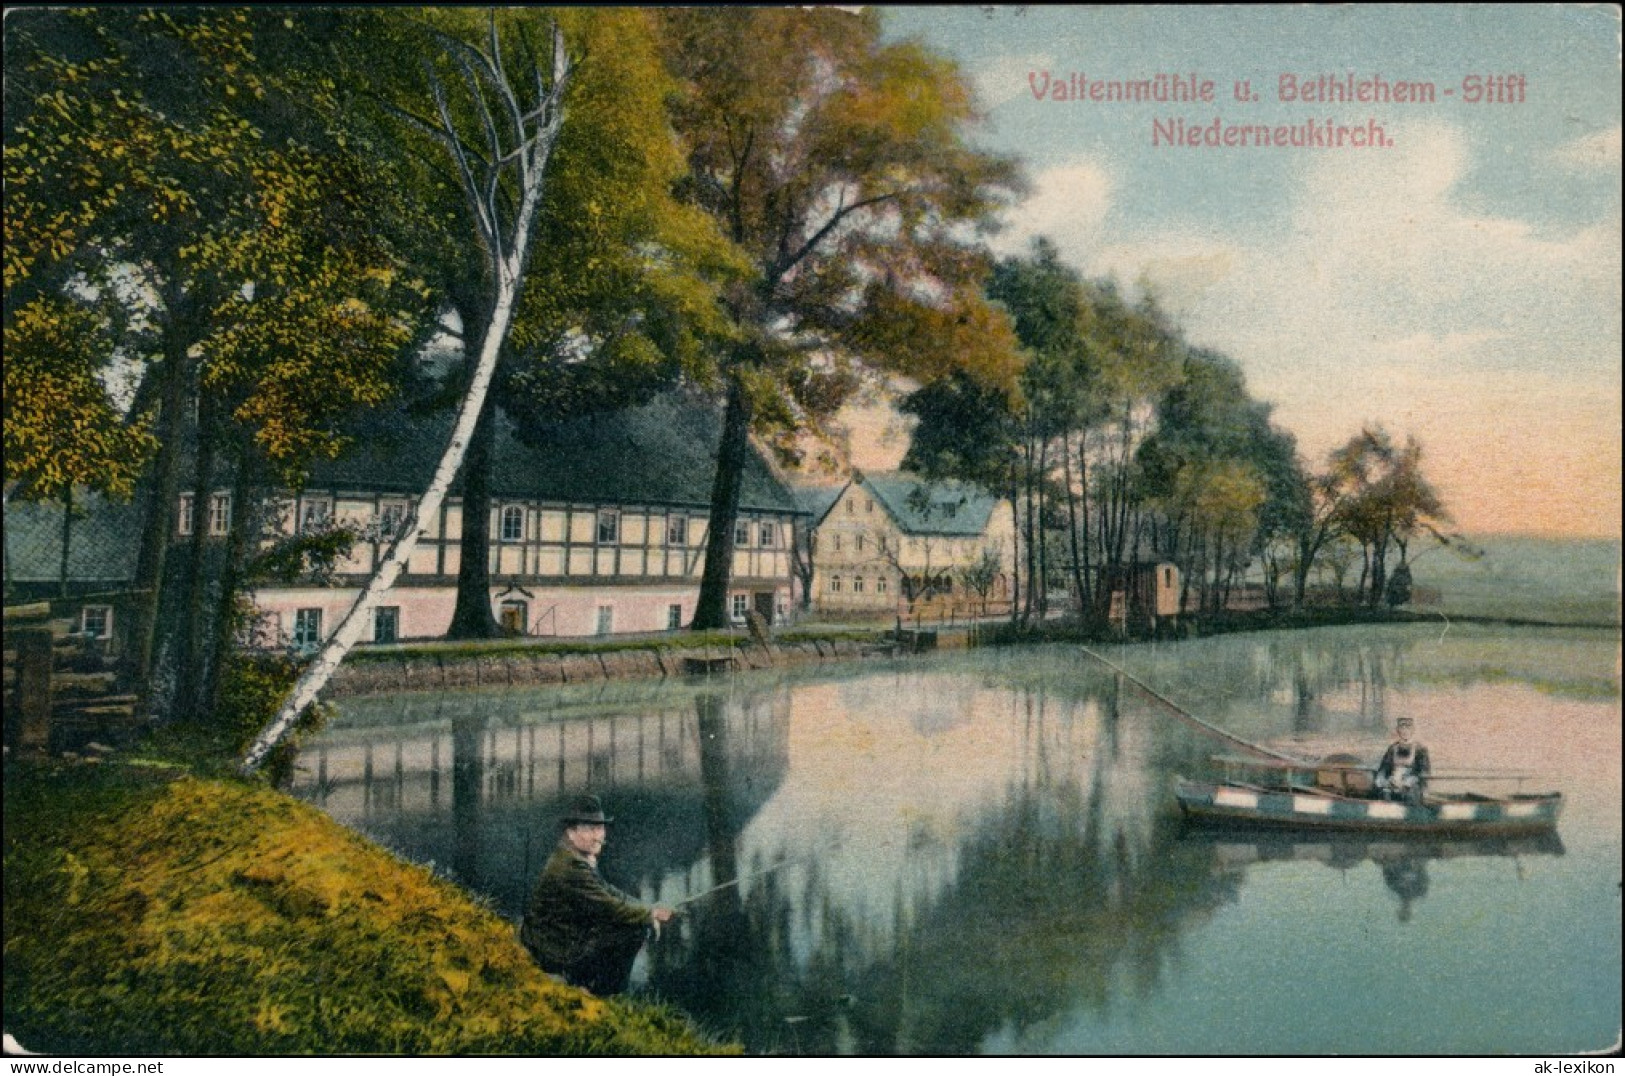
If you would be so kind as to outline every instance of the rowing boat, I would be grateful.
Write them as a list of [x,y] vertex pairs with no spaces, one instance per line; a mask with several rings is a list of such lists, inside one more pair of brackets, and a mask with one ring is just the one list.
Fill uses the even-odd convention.
[[[1491,795],[1475,792],[1434,792],[1431,786],[1439,780],[1486,779],[1507,780],[1517,775],[1500,774],[1435,776],[1420,802],[1381,799],[1369,793],[1369,769],[1344,759],[1292,762],[1275,759],[1264,761],[1221,758],[1227,776],[1210,782],[1177,778],[1174,793],[1187,819],[1235,825],[1472,837],[1536,833],[1555,829],[1563,799],[1558,792]],[[1263,780],[1240,780],[1233,773],[1238,764],[1260,771]]]

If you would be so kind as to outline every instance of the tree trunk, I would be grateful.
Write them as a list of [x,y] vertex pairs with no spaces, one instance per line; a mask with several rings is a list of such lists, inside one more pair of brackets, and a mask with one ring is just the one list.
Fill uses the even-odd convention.
[[1372,568],[1368,604],[1373,608],[1381,606],[1385,592],[1387,579],[1386,562],[1388,540],[1386,535],[1373,545]]
[[1011,553],[1011,587],[1010,591],[1011,611],[1011,623],[1017,622],[1018,617],[1019,603],[1023,594],[1020,569],[1023,552],[1021,548],[1021,532],[1019,506],[1019,491],[1012,480],[1008,492],[1008,496],[1012,518],[1012,530],[1011,535],[1013,546]]
[[1037,537],[1037,577],[1040,581],[1037,590],[1037,608],[1040,619],[1046,619],[1049,609],[1049,594],[1048,547],[1045,525],[1047,495],[1045,479],[1047,475],[1049,442],[1047,438],[1040,438],[1038,445],[1038,461],[1035,486],[1037,500],[1035,530]]
[[145,510],[133,586],[137,592],[126,661],[126,677],[140,690],[140,713],[149,713],[152,697],[149,685],[154,644],[160,622],[161,598],[168,550],[174,528],[172,522],[179,490],[179,452],[184,439],[192,368],[190,301],[177,286],[166,299],[168,314],[162,324],[160,377],[163,382],[157,432],[158,444]]
[[69,593],[70,562],[73,503],[73,488],[70,484],[63,490],[63,518],[61,532],[61,552],[59,568],[58,595],[62,598],[67,598]]
[[219,403],[214,394],[200,389],[193,482],[192,528],[187,563],[186,603],[183,620],[184,636],[172,716],[190,718],[201,716],[193,711],[193,705],[199,698],[200,685],[206,677],[205,655],[208,632],[207,593],[209,578],[208,548],[217,444]]
[[1086,614],[1093,616],[1098,613],[1101,597],[1097,575],[1092,583],[1090,579],[1093,560],[1090,538],[1090,504],[1087,450],[1086,445],[1087,431],[1080,434],[1078,458],[1079,466],[1080,510],[1082,525],[1083,573],[1090,600],[1085,606]]
[[260,461],[251,436],[245,431],[237,430],[236,438],[231,524],[222,561],[219,589],[211,622],[211,640],[205,672],[200,681],[195,709],[203,717],[217,712],[221,683],[237,642],[239,589],[242,585],[244,567],[261,534],[265,509],[265,491],[261,478]]
[[488,397],[471,438],[463,472],[462,529],[460,543],[460,559],[455,609],[446,637],[454,639],[486,639],[499,637],[503,631],[493,615],[490,578],[490,523],[492,511],[490,485],[498,423],[494,397]]
[[[555,25],[552,37],[552,82],[532,112],[523,113],[508,83],[494,87],[509,103],[519,143],[512,153],[488,164],[493,169],[517,166],[520,196],[506,231],[498,224],[505,218],[493,192],[486,198],[470,175],[468,153],[459,140],[436,83],[445,130],[441,132],[461,168],[465,192],[479,211],[478,238],[489,255],[495,294],[470,382],[445,450],[423,497],[410,509],[400,534],[337,629],[299,679],[277,714],[250,746],[239,768],[246,774],[256,770],[316,698],[363,633],[372,610],[404,570],[417,543],[421,520],[437,518],[452,482],[463,463],[485,405],[500,353],[504,346],[523,284],[533,227],[545,189],[546,169],[563,124],[563,97],[569,78],[570,66],[561,31]],[[496,191],[495,178],[488,189]]]
[[1089,604],[1089,595],[1082,564],[1078,528],[1077,496],[1074,491],[1069,438],[1063,433],[1061,447],[1068,516],[1068,523],[1073,579],[1080,617],[1087,612]]
[[1024,505],[1027,582],[1022,609],[1022,623],[1028,623],[1035,608],[1034,592],[1043,582],[1036,577],[1037,557],[1034,541],[1035,530],[1033,489],[1034,483],[1033,453],[1031,439],[1023,438],[1023,481],[1022,494]]
[[733,532],[737,521],[744,469],[749,449],[750,406],[737,379],[730,376],[711,500],[703,574],[695,614],[690,626],[692,630],[719,630],[729,627],[730,614],[727,606],[733,548]]
[[[812,595],[816,572],[813,547],[812,524],[797,521],[792,527],[792,571],[800,586],[800,610],[804,613],[810,613],[812,606]],[[895,558],[891,558],[892,567],[897,567]]]
[[399,537],[333,635],[304,672],[274,719],[248,749],[242,764],[244,772],[254,772],[307,707],[311,705],[362,634],[371,611],[403,571],[417,542],[422,520],[437,519],[450,486],[464,460],[487,395],[500,347],[512,316],[519,277],[519,265],[509,265],[499,284],[497,299],[475,371],[449,441],[425,494],[410,510]]

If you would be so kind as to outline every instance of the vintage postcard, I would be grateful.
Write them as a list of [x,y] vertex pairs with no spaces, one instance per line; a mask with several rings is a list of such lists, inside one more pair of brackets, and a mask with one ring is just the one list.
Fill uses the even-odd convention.
[[1621,19],[1617,5],[591,8],[363,7],[8,8],[6,15],[6,1050],[64,1057],[433,1057],[627,1055],[1165,1057],[1515,1059],[1539,1072],[1612,1072],[1621,1039]]

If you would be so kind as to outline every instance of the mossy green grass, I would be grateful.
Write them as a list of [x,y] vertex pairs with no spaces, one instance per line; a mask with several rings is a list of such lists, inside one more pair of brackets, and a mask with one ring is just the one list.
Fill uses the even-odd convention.
[[54,1053],[139,1055],[288,1054],[504,1055],[699,1054],[737,1051],[706,1040],[674,1009],[632,1001],[604,1001],[552,980],[532,964],[509,924],[451,882],[391,854],[261,781],[205,774],[163,760],[132,757],[119,762],[55,761],[7,762],[4,780],[4,1018],[6,1030],[26,1049]]

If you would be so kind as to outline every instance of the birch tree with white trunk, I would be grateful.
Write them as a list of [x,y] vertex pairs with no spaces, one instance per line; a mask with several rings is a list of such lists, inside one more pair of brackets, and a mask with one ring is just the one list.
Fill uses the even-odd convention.
[[[360,638],[373,609],[403,571],[418,541],[420,521],[437,519],[451,483],[461,467],[483,407],[523,284],[533,231],[546,189],[547,167],[564,125],[564,97],[572,70],[561,30],[555,24],[551,33],[551,61],[546,69],[537,57],[526,65],[535,85],[522,89],[508,75],[494,11],[485,50],[448,36],[442,39],[468,99],[456,114],[445,85],[432,66],[425,66],[435,114],[421,117],[398,108],[391,110],[441,144],[449,156],[456,182],[466,197],[477,237],[487,261],[492,290],[490,312],[470,381],[445,451],[424,494],[407,514],[388,552],[332,636],[305,669],[276,715],[248,748],[239,768],[245,775],[256,771],[318,696]],[[471,137],[463,132],[456,115],[476,117],[479,132]]]

